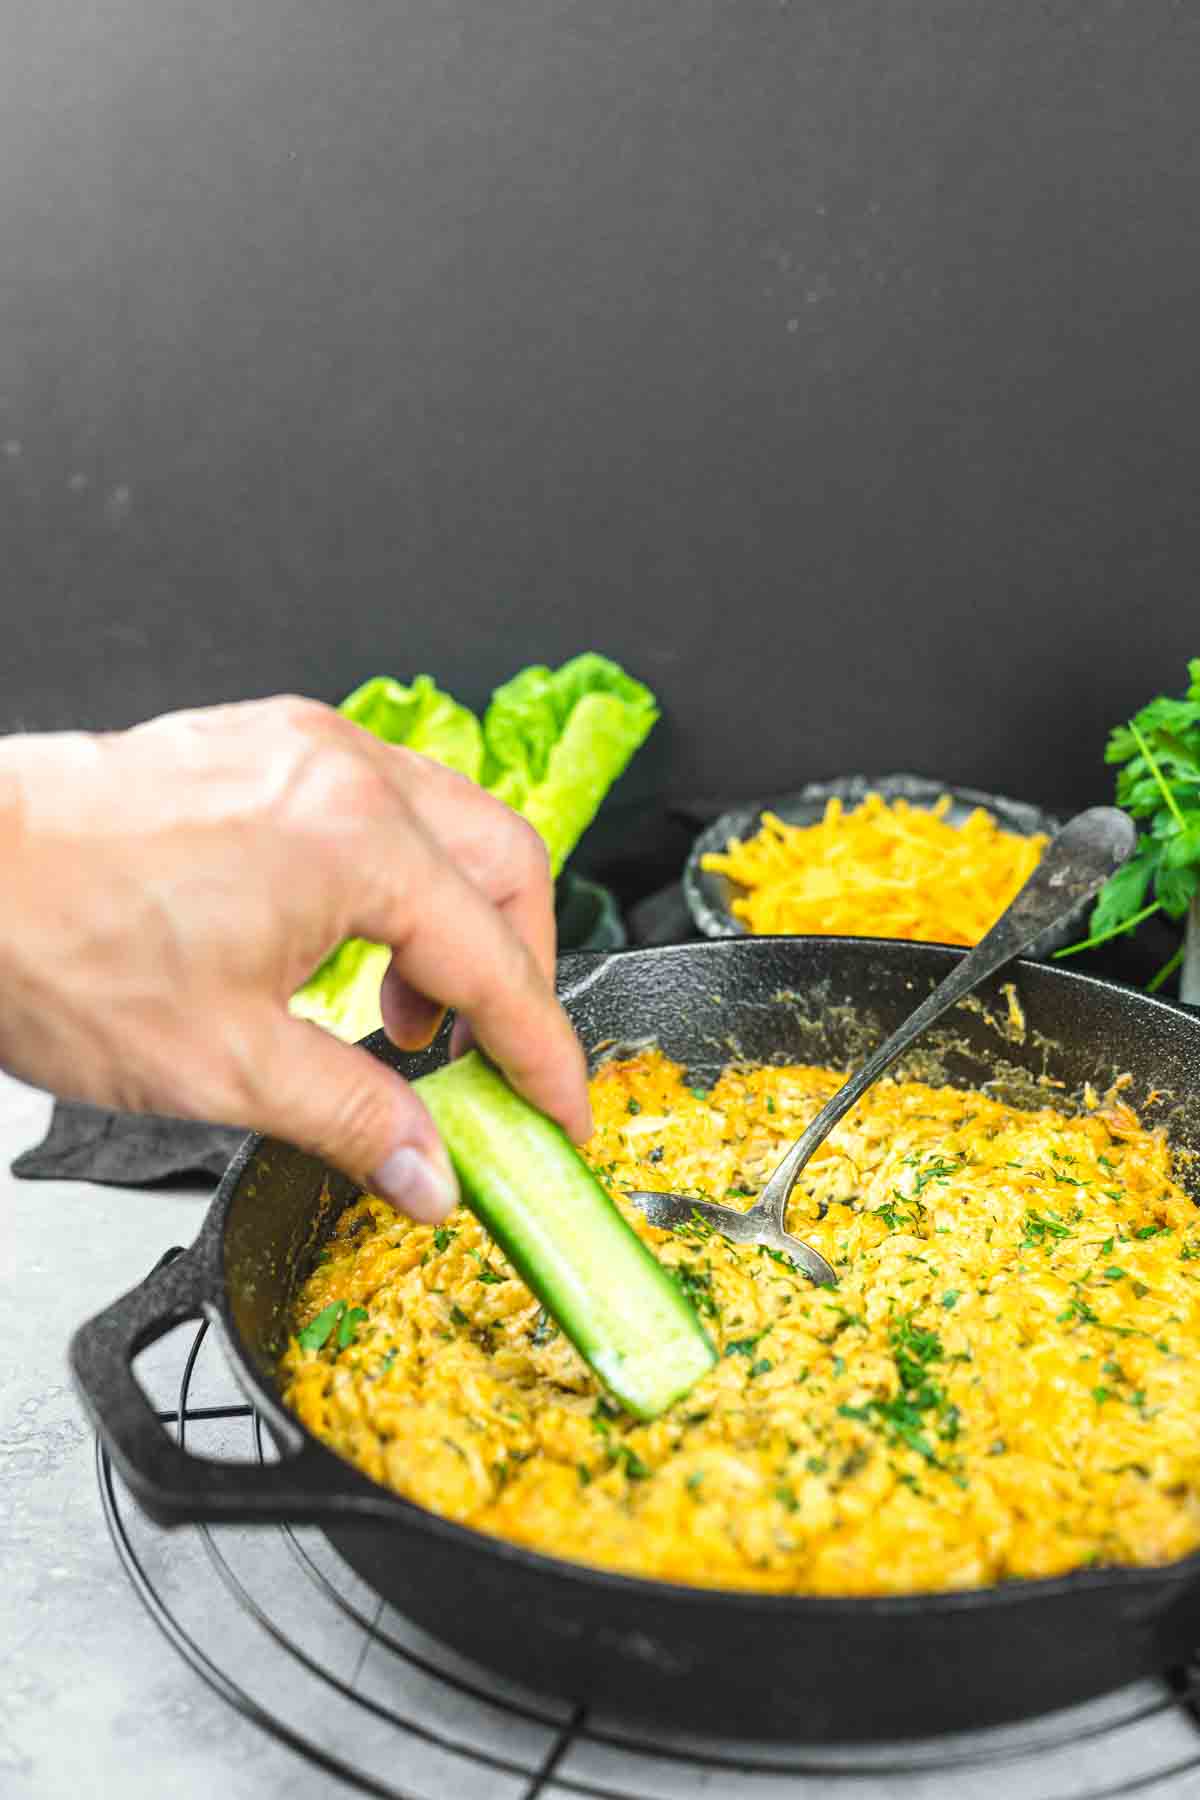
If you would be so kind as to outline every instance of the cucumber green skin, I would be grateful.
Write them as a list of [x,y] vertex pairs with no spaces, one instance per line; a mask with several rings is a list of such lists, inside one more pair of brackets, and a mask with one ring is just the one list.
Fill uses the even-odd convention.
[[548,1312],[621,1405],[639,1420],[656,1418],[685,1393],[715,1364],[716,1352],[688,1301],[635,1233],[559,1127],[520,1098],[480,1054],[474,1051],[413,1084],[436,1122],[458,1176],[463,1197]]

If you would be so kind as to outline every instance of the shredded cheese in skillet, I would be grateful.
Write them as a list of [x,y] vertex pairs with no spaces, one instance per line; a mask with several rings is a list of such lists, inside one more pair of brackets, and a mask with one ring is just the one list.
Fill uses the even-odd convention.
[[[883,1080],[841,1125],[804,1174],[788,1220],[838,1267],[837,1290],[816,1290],[787,1263],[696,1229],[662,1233],[629,1208],[626,1216],[691,1295],[722,1354],[716,1368],[663,1419],[639,1426],[616,1408],[465,1209],[438,1231],[409,1224],[370,1196],[350,1206],[296,1303],[297,1332],[332,1305],[340,1326],[316,1349],[291,1338],[280,1368],[288,1402],[312,1430],[375,1479],[444,1516],[558,1556],[643,1576],[720,1587],[857,1595],[973,1586],[1100,1563],[1159,1564],[1200,1546],[1200,1213],[1172,1177],[1166,1143],[1114,1097],[1079,1117],[1014,1110],[980,1093]],[[706,1093],[657,1052],[603,1066],[591,1083],[597,1128],[585,1154],[611,1189],[658,1186],[720,1198],[755,1189],[842,1076],[811,1067],[731,1069]]]

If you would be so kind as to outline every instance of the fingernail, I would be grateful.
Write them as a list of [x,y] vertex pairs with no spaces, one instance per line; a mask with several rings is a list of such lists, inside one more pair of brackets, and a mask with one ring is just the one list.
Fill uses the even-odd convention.
[[371,1178],[370,1188],[417,1222],[431,1224],[441,1223],[457,1205],[459,1197],[457,1183],[448,1158],[440,1144],[426,1154],[406,1145],[392,1152]]

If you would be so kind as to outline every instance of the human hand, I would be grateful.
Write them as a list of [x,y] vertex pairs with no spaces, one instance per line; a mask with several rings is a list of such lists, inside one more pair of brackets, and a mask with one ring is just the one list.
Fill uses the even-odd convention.
[[517,815],[470,782],[408,751],[383,744],[327,706],[286,697],[169,715],[123,733],[31,735],[0,739],[0,1066],[56,1094],[114,1108],[225,1122],[264,1131],[313,1151],[422,1221],[442,1219],[458,1198],[450,1161],[417,1094],[377,1059],[287,1012],[289,997],[342,938],[359,935],[393,947],[380,1001],[387,1033],[406,1050],[427,1044],[450,1005],[518,1090],[581,1141],[591,1131],[583,1053],[555,996],[553,891],[540,838]]

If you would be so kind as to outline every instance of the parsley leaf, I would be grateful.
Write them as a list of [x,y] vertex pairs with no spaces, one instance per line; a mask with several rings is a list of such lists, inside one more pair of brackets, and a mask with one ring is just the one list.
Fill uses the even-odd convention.
[[344,1314],[347,1304],[344,1299],[333,1302],[316,1315],[297,1335],[297,1341],[301,1348],[307,1350],[318,1350],[324,1347]]
[[[1106,762],[1117,767],[1116,802],[1139,823],[1140,835],[1136,852],[1105,884],[1092,911],[1087,938],[1055,953],[1062,958],[1131,930],[1156,911],[1182,919],[1200,888],[1200,657],[1189,661],[1190,686],[1183,698],[1156,697],[1110,735],[1105,754]],[[1153,992],[1184,958],[1182,948],[1147,984]]]
[[359,1324],[367,1320],[368,1314],[365,1308],[358,1306],[347,1309],[339,1321],[337,1332],[337,1347],[342,1350],[357,1341],[357,1329]]
[[1070,1238],[1074,1235],[1066,1224],[1049,1208],[1044,1215],[1031,1208],[1024,1216],[1025,1236],[1021,1248],[1041,1246],[1045,1248],[1050,1241]]
[[321,1350],[333,1337],[336,1350],[344,1349],[357,1342],[357,1326],[368,1318],[367,1310],[360,1306],[350,1307],[345,1299],[333,1301],[297,1334],[297,1341],[302,1349]]

